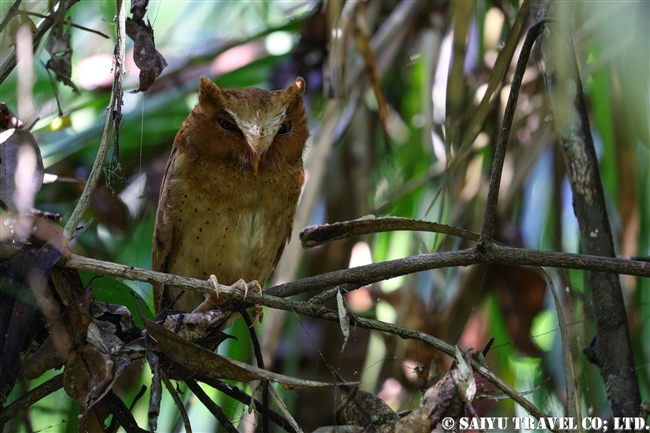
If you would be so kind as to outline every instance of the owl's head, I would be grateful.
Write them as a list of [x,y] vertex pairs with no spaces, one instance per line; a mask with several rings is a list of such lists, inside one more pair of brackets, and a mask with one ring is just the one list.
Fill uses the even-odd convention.
[[256,173],[260,170],[275,169],[287,163],[291,164],[302,161],[302,155],[308,135],[307,120],[302,99],[305,88],[305,80],[299,76],[288,89],[269,92],[258,88],[236,89],[222,90],[208,78],[204,76],[200,78],[198,103],[188,118],[187,128],[193,136],[191,145],[203,158],[232,159]]

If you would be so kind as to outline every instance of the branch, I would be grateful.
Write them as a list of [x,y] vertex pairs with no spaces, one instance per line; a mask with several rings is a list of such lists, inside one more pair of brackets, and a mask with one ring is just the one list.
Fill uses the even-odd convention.
[[[570,22],[571,12],[569,3],[557,2],[552,5],[558,20],[548,27],[542,49],[547,87],[552,107],[554,123],[564,156],[567,174],[571,185],[574,211],[579,224],[582,248],[588,254],[611,257],[616,256],[599,169],[599,164],[590,130],[589,117],[575,54]],[[620,279],[615,273],[588,272],[587,277],[592,299],[597,335],[589,346],[583,349],[589,360],[600,368],[612,414],[616,417],[638,417],[641,400],[628,324],[628,319]]]
[[481,239],[478,246],[482,249],[487,247],[487,243],[491,242],[496,220],[497,206],[501,177],[506,154],[507,146],[518,100],[519,92],[530,54],[534,43],[543,30],[546,21],[543,17],[537,19],[531,26],[526,35],[516,67],[511,86],[510,92],[496,146],[489,187],[483,225],[481,231]]
[[[70,23],[71,26],[75,28],[95,34],[107,39],[111,39],[109,38],[111,37],[105,34],[100,31],[88,28],[74,23]],[[34,16],[48,20],[53,20],[53,18],[47,15],[44,15],[39,13],[27,11],[23,11],[28,15],[30,15]]]
[[[0,84],[2,84],[17,65],[16,49],[14,48],[0,68]],[[38,27],[36,32],[33,37],[33,47],[37,47],[43,37],[52,26],[55,20],[51,19],[49,20],[43,20]]]
[[17,13],[22,2],[22,0],[16,0],[14,4],[10,7],[5,16],[0,24],[0,33],[4,30],[13,17],[16,16]]
[[0,426],[2,426],[19,413],[28,408],[33,404],[38,401],[63,387],[63,373],[60,373],[20,397],[0,411]]
[[372,215],[355,220],[343,222],[306,227],[300,233],[300,238],[303,248],[310,248],[318,246],[331,241],[367,234],[392,231],[422,231],[440,233],[456,236],[470,240],[479,241],[479,235],[470,231],[456,227],[434,222],[395,217],[386,217],[376,218]]
[[79,223],[90,204],[91,197],[98,183],[114,131],[115,125],[114,115],[121,111],[121,100],[123,73],[123,67],[125,63],[125,14],[122,0],[117,0],[117,17],[116,28],[117,38],[115,52],[115,61],[113,86],[107,111],[108,110],[98,152],[91,172],[82,194],[70,218],[63,229],[62,251],[66,251]]
[[[650,262],[646,262],[616,258],[557,252],[530,250],[494,245],[483,254],[474,248],[457,251],[424,254],[342,270],[335,271],[276,286],[265,291],[266,294],[282,297],[292,296],[313,290],[321,289],[345,283],[359,283],[368,284],[403,275],[427,270],[453,266],[467,266],[480,263],[537,266],[587,270],[650,277]],[[69,258],[62,258],[62,266],[73,269],[81,269],[114,277],[146,282],[158,282],[168,285],[213,295],[214,291],[208,280],[201,280],[108,262],[72,254]],[[241,300],[239,296],[241,292],[228,286],[219,285],[220,294],[226,299]],[[246,300],[265,305],[264,301],[259,303],[250,292]],[[0,257],[7,257],[3,252],[4,247],[0,245]]]

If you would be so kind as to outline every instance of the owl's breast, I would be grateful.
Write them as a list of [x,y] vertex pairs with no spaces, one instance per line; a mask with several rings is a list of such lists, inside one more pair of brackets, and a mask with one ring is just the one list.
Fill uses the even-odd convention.
[[[178,168],[171,182],[173,206],[169,216],[174,228],[173,245],[168,261],[168,272],[205,280],[212,274],[216,275],[220,283],[228,285],[242,278],[247,281],[258,280],[262,286],[274,269],[276,257],[289,236],[302,183],[302,167],[296,167],[292,170],[262,171],[256,174],[251,171],[243,170],[235,164],[209,164],[205,162],[191,165],[192,169],[184,170],[184,166],[191,166],[179,160]],[[196,295],[192,302],[198,304],[202,298]]]

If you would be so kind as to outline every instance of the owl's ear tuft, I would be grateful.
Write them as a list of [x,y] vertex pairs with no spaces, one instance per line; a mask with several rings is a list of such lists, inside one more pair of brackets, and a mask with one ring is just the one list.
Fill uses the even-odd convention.
[[217,94],[222,91],[218,86],[205,76],[201,76],[199,82],[199,102],[202,106],[209,102],[213,102],[216,98]]
[[304,79],[301,77],[297,77],[294,83],[287,90],[299,96],[303,96],[306,87],[306,83]]

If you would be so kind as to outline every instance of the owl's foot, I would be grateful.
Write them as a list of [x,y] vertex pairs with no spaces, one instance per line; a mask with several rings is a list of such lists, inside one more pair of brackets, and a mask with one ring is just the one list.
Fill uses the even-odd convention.
[[219,284],[217,278],[214,274],[211,274],[208,279],[208,281],[214,290],[215,291],[215,295],[213,296],[219,297]]
[[[254,280],[248,283],[246,283],[242,278],[233,284],[232,287],[237,288],[244,292],[244,299],[245,299],[249,291],[256,292],[262,295],[262,289],[258,281]],[[259,320],[259,324],[263,322],[264,313],[263,309],[261,305],[255,304],[253,308],[253,316],[254,320],[250,327],[255,325]]]
[[253,308],[253,318],[254,318],[253,322],[250,327],[252,327],[259,321],[260,324],[263,323],[264,315],[264,311],[262,306],[258,304],[255,304]]
[[192,311],[194,313],[201,313],[206,312],[214,308],[218,304],[219,292],[219,284],[217,279],[215,275],[210,275],[208,281],[214,290],[216,294],[206,295],[206,296],[203,302]]
[[246,283],[244,279],[240,279],[233,284],[232,283],[232,287],[240,290],[244,292],[244,299],[246,299],[249,289],[253,292],[259,293],[261,297],[262,293],[262,289],[257,280],[254,280],[248,283]]

